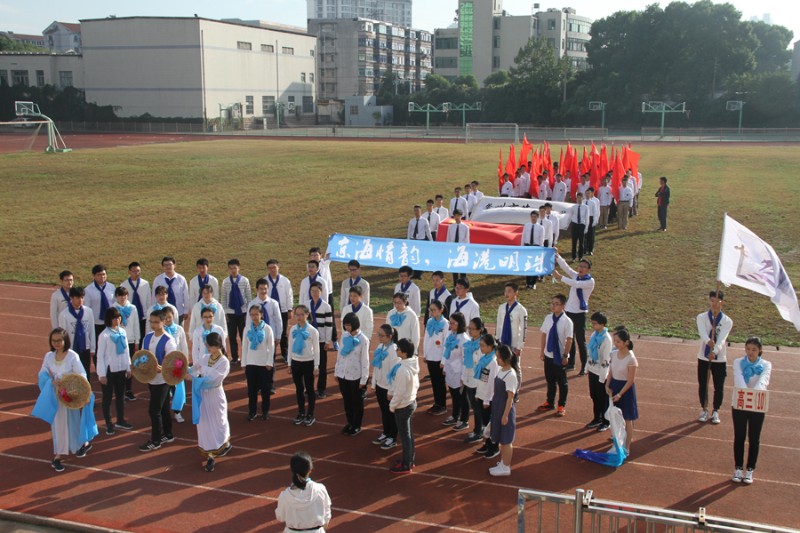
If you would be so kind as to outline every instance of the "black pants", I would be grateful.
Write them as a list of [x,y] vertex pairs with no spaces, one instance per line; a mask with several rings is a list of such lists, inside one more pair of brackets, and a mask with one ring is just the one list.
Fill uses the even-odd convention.
[[565,312],[573,323],[574,330],[573,337],[573,342],[570,348],[570,361],[569,368],[574,368],[576,360],[575,356],[576,350],[576,344],[579,353],[581,364],[581,371],[585,371],[587,360],[587,350],[585,334],[586,328],[586,313],[575,313]]
[[[133,380],[132,376],[125,378],[125,393],[132,392],[132,380]],[[132,359],[135,352],[134,348],[135,344],[130,342],[128,345],[129,353]],[[144,331],[143,329],[139,331]]]
[[544,366],[545,376],[547,383],[547,401],[550,405],[554,405],[556,389],[558,387],[558,406],[565,406],[568,394],[568,384],[566,372],[563,366],[555,364],[553,358],[545,357]]
[[469,417],[469,411],[470,411],[468,398],[465,392],[465,388],[463,385],[458,388],[449,387],[452,404],[452,417],[457,420],[463,422],[467,422]]
[[260,392],[262,403],[262,414],[268,414],[270,409],[270,390],[273,380],[273,370],[268,370],[266,366],[247,365],[245,368],[245,374],[247,383],[248,403],[248,412],[250,416],[255,416],[257,412],[258,397]]
[[289,352],[288,349],[288,323],[290,311],[286,311],[281,313],[282,327],[283,327],[282,334],[280,340],[281,353],[286,363]]
[[86,373],[87,380],[91,381],[91,376],[90,372],[91,364],[91,354],[90,349],[86,349],[79,352],[78,353],[80,361]]
[[660,229],[665,230],[667,229],[667,221],[668,205],[659,205],[657,209],[658,213],[658,217],[660,225]]
[[319,370],[317,382],[317,390],[320,392],[326,392],[328,369],[327,352],[324,342],[319,342],[319,351],[320,355],[319,360]]
[[440,361],[427,361],[428,372],[431,379],[431,384],[433,392],[434,402],[434,406],[443,408],[446,407],[447,388],[443,371]]
[[340,391],[343,399],[347,424],[355,428],[360,428],[362,424],[364,411],[364,401],[361,395],[360,380],[349,380],[337,377]]
[[713,410],[718,411],[722,405],[725,379],[727,374],[726,363],[722,362],[712,362],[705,360],[698,359],[698,367],[697,371],[699,391],[699,398],[701,407],[706,409],[708,404],[708,375],[710,367],[714,390],[713,399]]
[[592,372],[588,372],[589,391],[593,404],[593,421],[608,424],[608,421],[604,415],[609,405],[609,399],[605,387],[605,382],[600,380],[599,376]]
[[150,395],[149,410],[149,414],[151,421],[151,441],[158,444],[163,435],[172,434],[172,426],[171,407],[169,399],[169,385],[165,384],[153,385],[148,385]]
[[749,441],[748,457],[745,468],[755,470],[759,452],[760,442],[760,436],[766,414],[736,409],[732,409],[732,414],[734,429],[734,459],[736,468],[742,468],[744,465],[744,450],[746,436]]
[[[293,360],[291,364],[291,372],[296,391],[296,396],[298,408],[298,412],[313,415],[315,406],[316,395],[314,387],[314,361],[297,361]],[[308,412],[305,408],[305,392],[308,392]]]
[[228,337],[231,351],[230,355],[233,362],[239,361],[239,338],[244,342],[244,331],[246,320],[245,314],[238,315],[233,313],[226,314],[226,319],[228,331]]
[[488,421],[483,419],[483,401],[475,396],[478,389],[464,386],[465,394],[472,408],[473,414],[473,432],[481,435]]
[[382,433],[389,438],[396,439],[398,434],[397,422],[394,414],[389,410],[390,401],[388,397],[388,390],[376,385],[375,392],[381,413],[382,426],[383,430]]
[[[584,238],[585,232],[585,224],[578,224],[574,222],[570,224],[572,240],[572,256],[573,260],[584,256],[585,250],[585,242]],[[576,253],[576,247],[577,249],[577,256]]]
[[594,217],[590,217],[589,222],[589,226],[586,233],[585,238],[585,247],[587,253],[593,253],[595,241],[595,222]]
[[125,421],[124,410],[124,399],[126,376],[126,371],[111,372],[107,367],[106,372],[106,384],[102,386],[102,408],[103,414],[106,424],[110,426],[112,424],[111,409],[112,393],[115,397],[115,405],[117,421]]
[[332,291],[328,296],[327,301],[331,308],[332,331],[332,335],[331,342],[335,344],[338,340],[338,330],[336,321],[336,317],[333,293]]

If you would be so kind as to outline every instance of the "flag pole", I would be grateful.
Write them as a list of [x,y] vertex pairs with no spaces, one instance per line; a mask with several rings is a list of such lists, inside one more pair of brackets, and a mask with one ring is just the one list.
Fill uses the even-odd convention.
[[717,292],[720,288],[721,278],[720,273],[722,261],[723,251],[723,247],[725,232],[726,225],[728,217],[727,211],[724,214],[722,235],[720,241],[720,249],[718,261],[717,277]]

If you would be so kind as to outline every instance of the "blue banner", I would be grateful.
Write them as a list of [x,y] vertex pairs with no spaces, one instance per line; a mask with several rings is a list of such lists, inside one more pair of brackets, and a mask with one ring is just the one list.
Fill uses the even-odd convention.
[[343,234],[334,234],[329,237],[328,252],[332,261],[347,262],[354,259],[359,261],[362,265],[389,268],[398,268],[407,265],[416,270],[454,272],[472,274],[541,276],[552,273],[555,263],[555,252],[553,248],[521,246],[512,246],[426,241],[359,236]]

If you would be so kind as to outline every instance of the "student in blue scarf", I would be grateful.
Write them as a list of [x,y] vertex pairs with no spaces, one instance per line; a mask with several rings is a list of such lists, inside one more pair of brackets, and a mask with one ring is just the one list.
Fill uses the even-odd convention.
[[[128,340],[125,329],[121,326],[122,316],[118,308],[111,307],[106,310],[104,321],[105,328],[98,339],[97,346],[97,374],[102,387],[102,410],[106,425],[106,435],[114,435],[117,427],[124,429],[133,429],[131,425],[125,420],[124,405],[125,381],[131,374],[131,361]],[[111,420],[111,406],[112,396],[115,398],[117,425]]]
[[[753,389],[766,392],[771,376],[772,364],[768,361],[764,360],[761,340],[757,337],[751,337],[746,340],[745,347],[745,356],[737,359],[733,362],[734,380],[734,388],[732,396],[732,414],[734,429],[734,453],[735,471],[731,481],[738,483],[752,484],[760,447],[760,436],[766,413],[744,410],[738,400],[737,389]],[[749,437],[749,448],[746,464],[744,460],[745,441]]]
[[394,328],[387,324],[383,324],[377,329],[378,345],[373,352],[372,367],[372,385],[381,412],[382,434],[371,442],[385,450],[393,448],[397,445],[397,424],[395,416],[390,410],[388,375],[400,360],[396,351],[396,344],[398,340]]
[[470,339],[466,333],[466,323],[464,315],[459,312],[455,312],[450,315],[449,326],[450,332],[445,341],[442,364],[444,371],[446,383],[449,389],[452,403],[452,414],[442,424],[446,426],[453,426],[453,431],[459,431],[467,429],[470,409],[462,378],[462,372],[464,361],[463,345]]
[[[727,350],[727,339],[733,325],[732,319],[723,311],[724,303],[724,295],[722,291],[710,291],[708,296],[709,304],[709,310],[699,314],[696,319],[700,343],[698,354],[697,378],[701,411],[698,418],[698,422],[706,422],[710,420],[714,425],[722,423],[718,412],[722,406],[727,368],[726,354]],[[714,387],[712,403],[712,411],[709,418],[708,402],[709,374]]]
[[342,430],[342,434],[349,436],[355,436],[361,432],[364,410],[364,400],[361,393],[367,386],[370,368],[369,353],[369,340],[360,329],[360,321],[357,315],[351,312],[344,316],[342,321],[344,332],[341,338],[342,341],[335,366],[335,376],[338,382],[344,405],[347,423]]
[[612,339],[607,327],[607,317],[598,311],[591,316],[591,326],[593,331],[588,344],[589,358],[587,364],[587,370],[590,396],[593,403],[593,418],[585,427],[589,429],[595,429],[602,432],[608,430],[610,426],[605,417],[605,412],[609,404],[609,400],[605,388],[605,382],[609,371],[610,361],[610,355],[612,348]]
[[467,327],[468,340],[463,345],[463,356],[462,379],[464,386],[464,394],[473,412],[473,430],[464,439],[464,444],[472,444],[482,440],[485,427],[488,422],[488,417],[485,417],[481,400],[476,397],[480,373],[476,373],[478,362],[483,357],[481,342],[482,337],[487,333],[484,323],[479,317],[475,317],[469,323]]
[[447,390],[442,362],[445,340],[448,334],[448,319],[443,315],[444,307],[441,301],[433,299],[429,302],[427,314],[431,317],[426,322],[424,338],[424,355],[428,370],[433,394],[434,405],[426,411],[428,415],[438,416],[447,413],[446,404]]

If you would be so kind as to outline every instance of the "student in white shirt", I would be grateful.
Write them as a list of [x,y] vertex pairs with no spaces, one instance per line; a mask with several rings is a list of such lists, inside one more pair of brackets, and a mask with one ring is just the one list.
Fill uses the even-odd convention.
[[327,398],[326,387],[327,389],[328,360],[327,355],[328,351],[334,350],[332,342],[332,331],[334,327],[333,316],[333,311],[329,304],[324,300],[323,293],[323,286],[320,279],[312,284],[310,289],[311,299],[308,305],[310,316],[309,321],[318,333],[318,339],[319,345],[318,354],[317,391],[316,395],[320,398]]
[[386,319],[386,323],[391,325],[397,332],[398,339],[409,339],[413,344],[417,353],[419,349],[420,337],[420,329],[418,316],[408,305],[408,301],[407,296],[403,293],[399,292],[394,294],[393,299],[393,307],[387,314]]
[[606,382],[606,391],[611,400],[622,412],[626,427],[626,436],[625,449],[629,455],[631,452],[631,445],[634,429],[633,422],[638,419],[638,409],[636,393],[635,380],[638,362],[633,352],[633,343],[630,339],[630,333],[623,327],[617,327],[612,337],[614,348],[611,353],[609,371]]
[[567,201],[567,193],[568,193],[566,185],[563,180],[561,174],[556,174],[555,178],[556,180],[553,186],[552,195],[552,201],[557,202],[563,202]]
[[180,322],[186,320],[191,309],[188,292],[188,284],[185,277],[175,271],[176,263],[174,258],[170,256],[166,256],[162,258],[162,266],[163,272],[156,277],[153,282],[153,290],[160,286],[166,287],[168,291],[167,301],[178,310],[179,316],[175,319]]
[[70,305],[69,291],[72,287],[74,283],[74,276],[70,271],[64,270],[59,275],[61,286],[52,293],[50,301],[50,312],[51,326],[53,329],[58,327],[59,315],[63,311]]
[[[130,303],[136,308],[139,317],[140,325],[140,332],[142,336],[147,332],[148,322],[148,310],[151,306],[153,296],[149,282],[141,278],[141,266],[138,262],[134,261],[128,265],[129,277],[119,285],[125,287],[128,291]],[[136,399],[134,395],[126,393],[126,397],[130,400]]]
[[[190,356],[187,334],[182,326],[178,324],[173,310],[167,306],[165,309],[164,331],[168,333],[175,341],[178,350],[184,354],[189,358]],[[173,411],[173,415],[176,422],[183,423],[184,419],[181,414],[184,404],[179,404],[175,401],[171,402]],[[185,382],[181,382],[177,385],[169,387],[169,395],[173,400],[176,395],[176,387],[185,387]],[[182,395],[186,399],[185,388]]]
[[[734,455],[735,471],[731,481],[752,484],[760,447],[760,436],[766,413],[742,410],[737,400],[737,389],[745,388],[766,391],[771,378],[772,364],[762,358],[762,343],[758,337],[749,337],[745,344],[745,356],[733,361],[734,381],[734,388],[731,401],[734,430]],[[744,462],[745,439],[749,439],[747,463]],[[747,469],[743,472],[745,465]]]
[[586,325],[586,318],[588,314],[588,303],[595,286],[595,281],[591,275],[592,262],[586,258],[581,259],[576,270],[572,269],[560,255],[556,254],[557,263],[563,269],[566,274],[562,274],[554,269],[552,276],[570,287],[569,296],[565,309],[574,327],[575,337],[570,349],[570,363],[565,369],[573,369],[575,364],[576,344],[579,354],[581,363],[580,376],[585,375],[585,369],[587,361],[587,355],[585,335]]
[[292,457],[290,461],[292,476],[292,484],[280,493],[275,513],[277,521],[287,524],[283,532],[288,533],[300,531],[323,533],[331,518],[331,500],[324,485],[311,480],[311,475],[313,468],[311,457],[304,452],[297,452]]
[[86,286],[85,291],[85,298],[87,306],[93,310],[94,316],[94,333],[96,337],[100,335],[105,328],[104,321],[105,313],[108,308],[112,307],[115,300],[114,292],[116,287],[111,283],[107,281],[106,267],[101,264],[97,264],[92,269],[93,282]]
[[370,362],[369,357],[369,340],[360,330],[360,322],[356,314],[351,312],[344,316],[342,320],[344,331],[342,338],[342,344],[336,361],[334,374],[338,382],[343,401],[347,423],[342,430],[342,434],[349,436],[355,436],[361,432],[364,410],[364,400],[361,392],[366,389],[369,377]]
[[589,179],[590,175],[587,173],[580,176],[580,181],[577,185],[577,189],[576,192],[581,193],[586,199],[586,191],[590,186]]
[[444,273],[441,271],[435,271],[431,276],[433,287],[429,292],[427,302],[425,306],[425,314],[423,323],[427,324],[428,320],[430,316],[429,311],[429,305],[434,301],[439,301],[443,307],[443,314],[445,318],[449,318],[449,309],[453,297],[450,292],[446,287],[444,277]]
[[[155,288],[154,294],[155,298],[155,302],[147,309],[145,313],[149,317],[150,313],[167,308],[171,308],[174,316],[179,316],[178,310],[171,304],[167,301],[168,295],[168,289],[164,286],[160,286]],[[151,332],[149,320],[146,324],[145,334],[150,333]]]
[[537,176],[538,190],[538,199],[545,201],[551,198],[551,193],[549,183],[542,174]]
[[200,326],[203,321],[200,314],[206,309],[210,309],[213,314],[213,323],[219,326],[223,333],[223,341],[228,335],[226,315],[222,305],[215,297],[214,287],[209,283],[202,288],[200,300],[193,304],[190,317],[188,331],[192,332]]
[[343,316],[349,313],[355,313],[359,319],[362,333],[371,341],[372,338],[374,323],[373,311],[363,302],[362,293],[362,288],[355,284],[349,291],[349,304],[344,306],[342,313]]
[[[544,246],[544,226],[539,223],[539,212],[535,209],[530,212],[531,222],[523,225],[523,230],[521,234],[520,241],[521,246]],[[526,276],[526,289],[535,289],[539,278],[538,276]]]
[[484,416],[483,402],[477,398],[477,390],[480,374],[476,375],[476,366],[482,355],[480,348],[480,340],[487,332],[483,321],[479,318],[473,318],[467,325],[466,333],[469,339],[462,345],[463,360],[461,380],[463,384],[463,393],[473,413],[473,429],[464,439],[464,444],[473,444],[483,439],[483,435],[490,418]]
[[467,322],[480,315],[480,306],[474,299],[469,291],[470,287],[470,281],[461,277],[456,283],[455,288],[456,297],[451,302],[449,310],[449,316],[458,311],[463,314]]
[[709,420],[708,405],[708,390],[709,372],[711,375],[714,389],[711,419],[712,424],[717,424],[721,422],[719,414],[723,399],[725,379],[727,372],[727,339],[733,325],[732,319],[723,312],[724,302],[724,295],[722,291],[710,291],[708,296],[709,302],[709,310],[697,315],[696,320],[698,332],[701,341],[697,357],[698,361],[697,373],[701,411],[698,421],[705,422]]
[[93,327],[94,317],[93,311],[88,307],[84,305],[85,292],[83,288],[73,286],[69,292],[71,305],[64,310],[59,317],[59,327],[66,331],[72,341],[72,350],[78,354],[80,361],[83,366],[87,380],[90,378],[91,354],[96,352],[96,338]]
[[496,354],[498,363],[501,367],[495,381],[494,395],[491,402],[492,410],[491,416],[492,420],[490,436],[495,448],[486,453],[486,458],[496,455],[496,446],[499,445],[501,455],[501,459],[496,466],[489,469],[490,476],[509,476],[511,472],[511,464],[516,427],[516,412],[514,399],[518,386],[515,375],[518,371],[518,363],[513,353],[506,345],[501,344],[497,347]]
[[444,221],[450,217],[450,212],[447,208],[443,206],[443,195],[437,194],[435,197],[436,207],[433,209],[440,218],[440,221]]
[[[308,321],[310,312],[307,306],[301,304],[295,307],[293,314],[296,322],[292,327],[289,335],[291,339],[288,366],[288,371],[291,375],[294,383],[298,408],[298,414],[292,421],[294,425],[312,426],[315,422],[314,411],[316,400],[314,384],[314,377],[319,374],[320,356],[319,347],[320,349],[319,333]],[[308,396],[308,411],[305,404],[306,392]]]
[[213,289],[213,294],[216,295],[220,294],[220,289],[218,279],[209,273],[209,261],[205,258],[201,258],[196,261],[196,266],[198,274],[189,281],[189,289],[188,306],[191,307],[202,298],[202,289],[209,284]]
[[[496,323],[496,335],[500,342],[510,347],[521,366],[521,351],[524,347],[526,337],[528,313],[524,306],[518,300],[519,286],[513,282],[507,282],[504,287],[504,295],[505,303],[499,305]],[[519,398],[518,394],[522,383],[521,371],[517,374],[518,384],[515,397],[516,402]]]
[[252,297],[251,286],[248,279],[240,274],[240,263],[238,259],[232,259],[228,261],[228,275],[223,281],[221,291],[221,303],[226,316],[228,338],[230,346],[231,364],[239,364],[239,338],[244,343],[244,331],[246,323],[247,307]]
[[467,202],[467,208],[468,218],[470,217],[474,209],[476,200],[471,191],[471,184],[467,183],[464,188],[464,197]]
[[[255,305],[259,307],[262,313],[261,318],[272,330],[274,342],[279,341],[283,334],[281,313],[279,304],[269,296],[269,284],[266,279],[262,278],[256,282],[256,297],[248,303],[248,309]],[[244,328],[247,330],[252,321],[249,311]]]
[[452,405],[452,414],[442,424],[446,426],[453,426],[454,431],[469,429],[469,403],[462,379],[462,372],[464,359],[463,346],[469,339],[466,333],[466,323],[464,315],[458,311],[450,314],[449,325],[449,334],[445,339],[444,350],[441,363],[445,376],[445,380],[450,393]]
[[434,210],[434,200],[428,199],[426,203],[426,212],[422,215],[427,220],[431,235],[431,240],[436,241],[437,239],[437,231],[442,219],[439,216]]
[[547,210],[545,206],[541,205],[538,209],[538,223],[543,229],[543,238],[542,245],[545,247],[550,247],[552,242],[553,228],[552,221],[548,219],[547,214]]
[[404,265],[399,270],[398,275],[399,281],[395,286],[394,293],[404,293],[407,297],[409,307],[419,316],[421,313],[421,296],[419,287],[412,281],[412,276],[414,271],[409,265]]
[[618,217],[618,228],[622,230],[627,230],[633,196],[632,190],[629,184],[627,176],[623,176],[621,185],[619,189],[619,197],[617,217]]
[[573,192],[573,181],[571,175],[571,171],[567,170],[564,175],[563,180],[566,190],[566,194],[565,201],[569,202],[573,201],[574,197]]
[[260,417],[264,420],[269,419],[270,403],[270,393],[273,381],[274,357],[276,344],[272,329],[262,320],[262,309],[258,303],[251,303],[248,311],[249,319],[249,324],[246,330],[242,351],[242,364],[244,368],[247,382],[248,400],[248,411],[247,420],[252,421],[257,417],[258,397],[260,392],[262,405]]
[[503,179],[503,183],[500,189],[500,197],[512,197],[514,194],[514,186],[510,180],[510,176],[505,172],[502,177]]
[[[128,300],[128,291],[124,286],[120,286],[115,289],[115,300],[114,308],[118,309],[121,315],[121,325],[125,330],[129,346],[129,350],[130,354],[135,353],[142,337],[140,326],[140,322],[137,310]],[[126,394],[130,389],[126,387]]]
[[378,345],[374,351],[371,366],[373,367],[372,384],[381,413],[382,429],[381,435],[371,442],[384,450],[388,450],[398,445],[396,441],[398,431],[395,415],[388,409],[390,405],[388,375],[400,360],[396,351],[396,344],[398,340],[396,336],[396,330],[388,324],[383,324],[377,329]]
[[610,364],[610,355],[612,348],[612,339],[607,327],[607,317],[598,311],[591,316],[592,335],[588,344],[589,358],[587,365],[587,371],[589,379],[589,390],[593,405],[593,419],[584,426],[588,429],[595,429],[600,432],[608,430],[610,426],[605,414],[609,404],[609,399],[605,388],[605,384]]
[[423,345],[425,358],[430,378],[434,402],[433,406],[427,410],[427,414],[438,416],[446,413],[446,400],[447,390],[442,363],[445,340],[448,334],[448,321],[443,315],[443,304],[438,300],[430,300],[428,308],[429,318],[426,322]]
[[613,201],[613,196],[608,178],[603,178],[602,183],[598,191],[598,197],[600,208],[600,215],[598,226],[603,229],[607,229],[608,225],[608,221],[611,205]]
[[266,263],[268,273],[265,279],[269,282],[270,292],[270,298],[276,301],[279,305],[282,321],[282,334],[280,338],[281,353],[285,361],[288,360],[288,321],[294,305],[293,300],[294,297],[293,290],[290,280],[285,276],[280,274],[280,262],[276,259],[269,259]]
[[[454,222],[448,227],[448,231],[446,241],[454,243],[462,243],[466,244],[470,243],[470,231],[468,226],[462,222],[462,218],[463,212],[459,210],[455,210],[453,213]],[[466,277],[466,274],[458,273],[453,273],[453,280],[454,286],[458,279]]]
[[420,204],[413,207],[414,216],[409,221],[407,231],[407,239],[412,240],[421,240],[428,241],[432,240],[431,233],[427,218],[423,217]]
[[586,231],[585,240],[586,255],[592,256],[595,244],[596,228],[597,227],[600,215],[600,205],[599,201],[594,195],[594,188],[589,186],[586,190],[584,203],[587,205],[589,212],[589,220]]
[[361,299],[364,304],[369,307],[370,303],[370,284],[364,279],[360,275],[361,264],[357,260],[353,259],[348,262],[348,267],[349,277],[342,282],[340,294],[340,312],[344,315],[344,307],[350,303],[350,289],[357,286],[361,291]]
[[461,195],[462,191],[461,187],[456,187],[454,190],[454,197],[450,201],[449,208],[449,212],[453,214],[453,217],[455,217],[455,212],[459,210],[464,218],[469,218],[469,205],[467,199]]
[[[172,418],[170,414],[169,387],[165,382],[160,370],[148,384],[150,399],[148,410],[151,422],[151,435],[149,440],[139,447],[140,452],[149,452],[160,449],[163,443],[169,443],[175,441],[172,432]],[[177,349],[177,345],[174,339],[164,330],[166,311],[162,310],[150,312],[149,321],[152,332],[147,334],[142,342],[142,348],[151,352],[155,355],[159,368],[165,355]]]
[[395,474],[410,474],[415,466],[415,445],[412,424],[412,417],[417,405],[416,398],[419,385],[419,368],[417,358],[415,353],[416,347],[408,338],[401,338],[397,343],[397,354],[401,361],[394,366],[390,371],[387,378],[392,396],[389,409],[395,414],[399,437],[402,445],[402,458],[389,470]]
[[480,191],[479,192],[478,186],[479,188],[479,182],[476,180],[472,180],[471,183],[471,188],[472,194],[475,199],[475,204],[476,204],[484,197],[484,193]]
[[551,222],[552,228],[551,236],[550,241],[550,246],[555,248],[557,246],[560,235],[560,222],[558,217],[552,213],[552,204],[546,203],[544,206],[546,210],[546,218]]
[[310,292],[310,288],[313,283],[317,282],[321,283],[323,298],[327,300],[326,295],[329,291],[326,279],[319,273],[319,262],[315,260],[309,260],[307,263],[307,271],[309,275],[301,281],[298,298],[300,305],[308,305],[311,299]]
[[[330,253],[323,256],[320,247],[312,247],[309,251],[309,260],[315,260],[319,262],[319,275],[323,277],[326,281],[325,292],[323,296],[333,310],[335,306],[333,296],[333,290],[334,288],[330,266]],[[335,315],[333,315],[333,322],[332,341],[334,349],[338,351],[338,332],[336,328],[336,324]]]
[[[477,382],[475,397],[481,411],[482,422],[486,425],[491,421],[491,402],[494,395],[495,379],[498,373],[499,367],[496,357],[497,339],[489,334],[485,334],[480,337],[479,356],[476,363],[473,375]],[[481,447],[475,450],[475,453],[482,454],[487,458],[492,458],[499,454],[499,448],[488,436]]]
[[541,412],[555,409],[555,393],[557,387],[559,391],[557,416],[566,416],[566,404],[568,392],[568,382],[565,368],[568,364],[570,358],[569,353],[573,338],[573,324],[569,317],[563,312],[567,299],[563,294],[558,294],[551,299],[552,313],[547,315],[541,327],[541,347],[540,358],[544,363],[544,371],[547,384],[547,400],[536,409]]
[[585,252],[585,237],[588,230],[587,226],[589,222],[589,207],[583,203],[583,195],[578,193],[575,204],[570,209],[570,225],[572,241],[572,261],[583,257]]
[[208,353],[208,349],[206,341],[207,337],[212,333],[216,333],[220,335],[224,343],[226,339],[226,334],[219,325],[215,323],[213,309],[207,308],[201,312],[200,324],[192,332],[192,348],[191,352],[186,354],[188,356],[190,364],[200,360],[202,356]]
[[102,410],[106,425],[106,435],[115,435],[115,425],[111,417],[111,406],[112,394],[115,398],[115,405],[117,424],[120,428],[131,429],[132,427],[125,419],[124,407],[125,401],[125,381],[131,374],[131,361],[126,332],[121,326],[122,316],[118,308],[110,306],[105,315],[105,328],[98,338],[97,353],[97,373],[102,389]]
[[631,207],[630,216],[635,217],[638,213],[638,204],[639,186],[638,182],[636,178],[632,176],[632,170],[628,169],[625,174],[628,178],[628,187],[631,188],[632,195],[631,200]]

